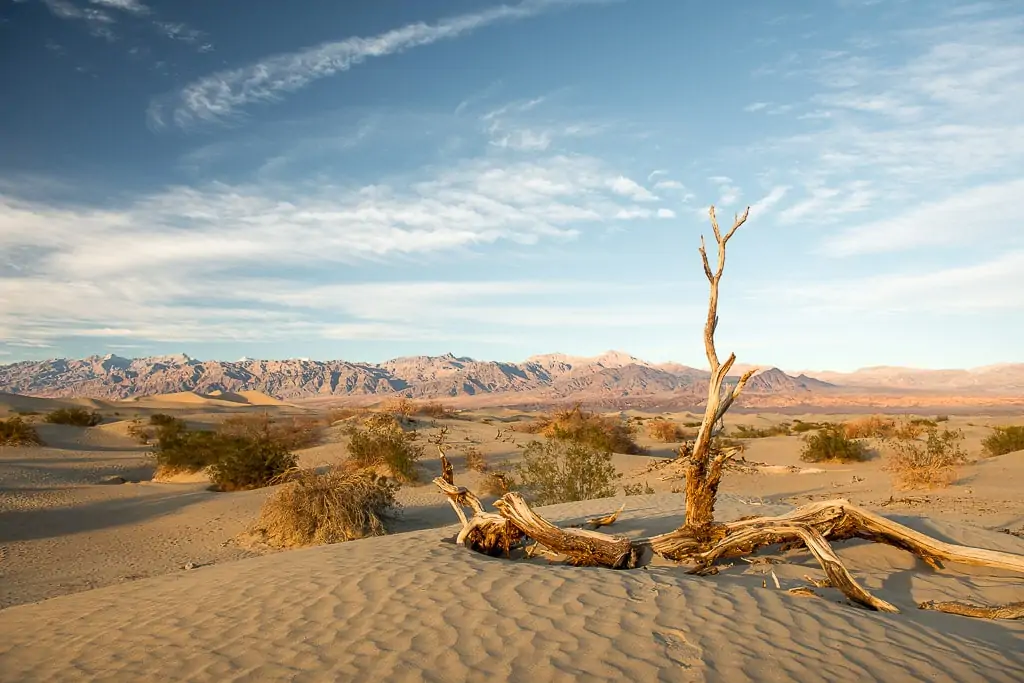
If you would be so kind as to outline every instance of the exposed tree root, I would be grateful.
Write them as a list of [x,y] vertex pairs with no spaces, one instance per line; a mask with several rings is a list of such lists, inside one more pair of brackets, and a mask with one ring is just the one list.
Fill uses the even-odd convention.
[[937,611],[964,616],[991,619],[1006,619],[1011,620],[1024,618],[1024,602],[1017,602],[995,607],[981,606],[959,601],[947,601],[939,602],[927,601],[919,604],[920,609]]
[[[942,542],[841,499],[808,504],[780,516],[748,518],[715,525],[701,538],[689,526],[644,540],[583,529],[557,527],[531,508],[519,494],[510,492],[494,503],[498,513],[487,512],[475,494],[440,477],[434,480],[464,522],[456,541],[476,551],[495,556],[509,553],[527,537],[567,559],[573,565],[627,569],[645,565],[654,553],[675,561],[696,563],[691,572],[704,575],[716,573],[713,563],[724,558],[745,556],[767,546],[784,544],[805,546],[820,563],[828,579],[815,584],[836,587],[850,600],[875,611],[900,612],[896,606],[875,596],[857,583],[827,541],[861,538],[898,547],[916,555],[938,569],[940,561],[1002,569],[1024,573],[1024,556]],[[1024,602],[991,609],[958,602],[922,603],[921,608],[979,617],[1013,619],[1024,616]],[[600,519],[605,522],[616,519],[621,510]],[[463,507],[471,509],[473,517],[466,519]]]

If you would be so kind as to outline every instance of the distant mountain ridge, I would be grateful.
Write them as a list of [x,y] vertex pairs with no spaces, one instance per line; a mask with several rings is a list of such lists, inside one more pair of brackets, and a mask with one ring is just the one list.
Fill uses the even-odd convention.
[[[652,364],[617,350],[592,357],[579,357],[562,354],[537,355],[520,362],[483,361],[453,355],[400,357],[380,363],[298,359],[276,360],[200,361],[183,354],[130,359],[114,355],[21,362],[0,366],[0,392],[43,397],[77,397],[120,399],[188,391],[200,393],[258,391],[280,399],[348,397],[373,400],[396,394],[421,399],[433,398],[486,397],[511,404],[571,400],[610,404],[627,399],[647,399],[698,404],[707,396],[708,371],[674,363]],[[766,404],[788,396],[797,403],[866,388],[922,390],[967,387],[977,391],[1012,392],[1024,386],[1024,363],[969,371],[921,371],[868,368],[854,373],[804,373],[792,375],[772,366],[753,375],[744,394],[748,402]]]

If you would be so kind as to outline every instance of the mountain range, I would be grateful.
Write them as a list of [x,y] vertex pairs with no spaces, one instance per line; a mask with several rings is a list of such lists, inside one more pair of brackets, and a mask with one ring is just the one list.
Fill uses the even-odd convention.
[[[574,400],[607,405],[679,404],[698,405],[707,393],[708,371],[674,363],[653,364],[619,351],[610,351],[595,357],[578,357],[561,354],[538,355],[517,363],[476,360],[452,355],[402,357],[379,363],[298,359],[280,360],[241,359],[233,362],[194,359],[184,354],[130,359],[113,355],[21,362],[0,366],[0,392],[46,397],[82,397],[120,399],[187,391],[199,393],[257,391],[285,400],[344,398],[370,401],[396,394],[420,399],[439,398],[514,405]],[[806,372],[791,374],[772,366],[758,371],[749,381],[742,400],[748,405],[782,405],[842,402],[842,397],[870,393],[893,394],[920,393],[978,395],[1008,397],[1024,394],[1024,364],[1009,364],[969,370],[926,370],[884,367],[865,368],[852,373]]]

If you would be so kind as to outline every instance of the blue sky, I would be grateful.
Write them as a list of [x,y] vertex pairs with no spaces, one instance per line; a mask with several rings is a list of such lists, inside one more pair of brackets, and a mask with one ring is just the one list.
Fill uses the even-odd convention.
[[1019,3],[888,0],[824,0],[711,3],[676,0],[372,1],[158,0],[7,0],[0,13],[0,362],[110,352],[131,356],[179,352],[206,359],[309,357],[377,361],[398,355],[446,353],[507,360],[558,351],[582,356],[618,348],[649,360],[704,365],[701,335],[707,292],[697,250],[713,202],[723,223],[750,204],[750,219],[731,242],[720,308],[719,349],[744,361],[798,369],[851,369],[874,364],[963,367],[1024,360],[1024,44],[1024,10]]

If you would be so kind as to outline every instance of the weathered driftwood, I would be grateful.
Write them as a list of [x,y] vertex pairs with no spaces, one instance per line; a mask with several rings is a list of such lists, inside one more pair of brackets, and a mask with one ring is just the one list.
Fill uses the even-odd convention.
[[976,605],[969,603],[957,601],[942,601],[938,602],[928,601],[919,604],[919,609],[940,611],[947,613],[978,618],[997,619],[1006,619],[1011,620],[1024,618],[1024,601],[1012,603],[1006,605],[993,607]]
[[605,526],[609,526],[613,524],[624,509],[626,504],[624,502],[616,511],[608,515],[588,519],[587,523],[595,529]]
[[590,530],[557,527],[531,509],[522,496],[514,492],[506,494],[494,504],[499,513],[527,536],[559,554],[567,556],[570,564],[581,566],[601,566],[615,569],[634,568],[639,566],[645,555],[645,547],[634,543],[626,536],[613,536]]

